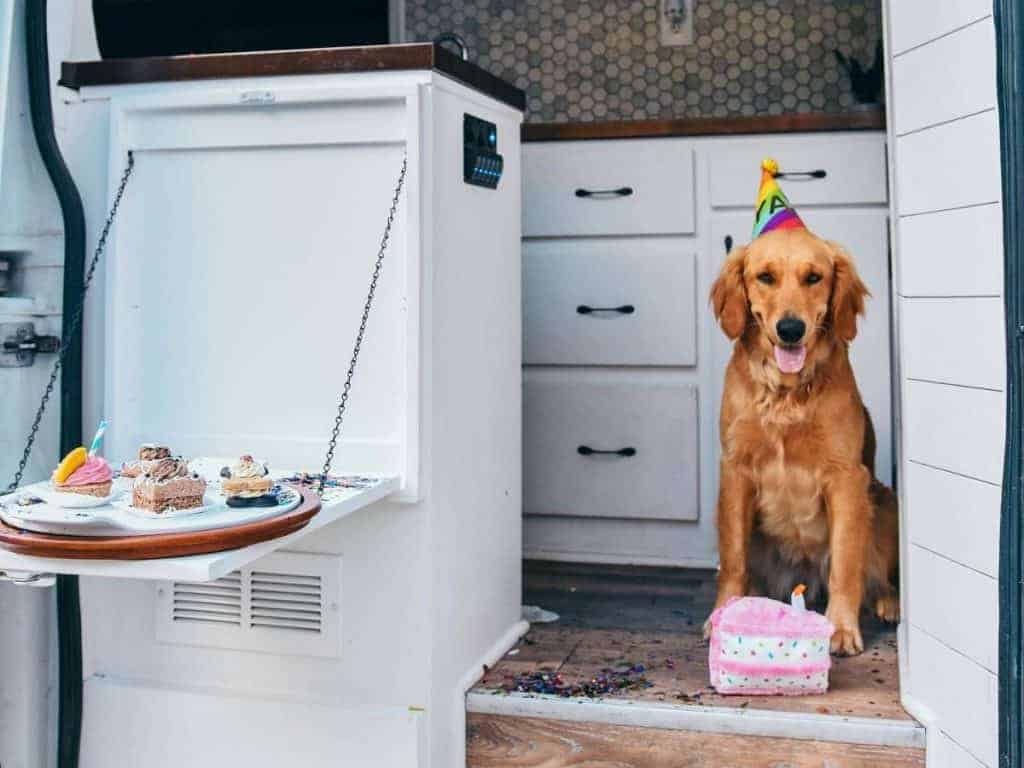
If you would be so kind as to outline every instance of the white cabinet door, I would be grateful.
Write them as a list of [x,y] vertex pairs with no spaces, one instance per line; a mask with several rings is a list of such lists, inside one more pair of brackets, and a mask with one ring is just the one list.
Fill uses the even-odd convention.
[[[853,258],[860,275],[872,294],[867,303],[866,317],[859,322],[859,332],[851,347],[851,358],[861,395],[871,414],[877,438],[876,474],[885,484],[891,484],[893,459],[890,290],[887,215],[885,210],[803,210],[799,211],[808,227],[817,234],[844,245]],[[711,243],[713,263],[718,264],[725,258],[725,239],[730,237],[735,247],[749,242],[753,215],[745,213],[721,214],[713,217]],[[731,342],[718,330],[713,341],[712,367],[712,405],[717,425],[723,376],[731,351]],[[716,466],[719,446],[716,438],[714,449]]]
[[684,141],[668,139],[530,143],[523,151],[523,170],[527,185],[523,208],[523,236],[528,237],[614,235],[688,234],[695,231],[694,167],[692,145]]
[[709,153],[708,159],[711,206],[715,209],[737,207],[745,210],[752,208],[758,188],[761,161],[767,156],[777,161],[782,172],[792,174],[781,183],[787,195],[798,209],[811,205],[851,205],[884,204],[887,199],[887,181],[885,165],[885,137],[880,133],[866,133],[861,135],[819,136],[810,141],[794,136],[771,135],[722,144]]
[[697,363],[695,261],[692,243],[672,238],[609,238],[597,240],[562,239],[526,242],[523,246],[524,362],[528,364],[563,365],[660,365],[693,366]]
[[655,520],[697,520],[698,514],[697,389],[691,385],[657,380],[641,375],[623,377],[596,374],[585,379],[566,373],[525,378],[524,392],[524,510],[527,515],[552,515]]
[[366,706],[358,709],[298,700],[279,700],[261,696],[224,693],[223,689],[134,683],[115,678],[94,676],[84,681],[85,715],[80,763],[85,768],[109,768],[133,766],[152,768],[220,768],[239,765],[249,768],[362,766],[368,768],[414,768],[425,764],[426,716],[410,707]]

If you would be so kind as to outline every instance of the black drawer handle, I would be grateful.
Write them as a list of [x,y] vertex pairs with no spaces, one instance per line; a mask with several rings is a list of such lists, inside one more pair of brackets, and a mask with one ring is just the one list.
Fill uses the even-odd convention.
[[592,307],[588,305],[579,305],[576,309],[577,313],[583,315],[588,315],[596,313],[608,313],[631,314],[635,313],[635,305],[627,304],[615,307]]
[[732,235],[725,235],[724,241],[725,251],[727,255],[732,251],[734,242]]
[[627,197],[632,195],[634,191],[632,187],[625,186],[617,189],[593,190],[578,188],[575,191],[575,196],[582,198],[610,198]]
[[634,447],[626,447],[616,450],[605,450],[595,449],[585,445],[580,445],[577,449],[577,453],[584,456],[601,455],[611,455],[621,457],[632,457],[638,453]]
[[823,169],[808,171],[800,171],[780,172],[775,174],[775,178],[802,179],[823,179],[827,177],[827,171]]

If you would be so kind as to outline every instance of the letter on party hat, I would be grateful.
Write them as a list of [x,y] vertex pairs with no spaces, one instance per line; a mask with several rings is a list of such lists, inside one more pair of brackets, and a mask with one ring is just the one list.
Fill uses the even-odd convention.
[[761,164],[762,174],[756,206],[755,217],[752,239],[772,230],[785,229],[806,229],[804,224],[793,208],[777,183],[776,176],[779,171],[777,162],[772,159],[764,159]]

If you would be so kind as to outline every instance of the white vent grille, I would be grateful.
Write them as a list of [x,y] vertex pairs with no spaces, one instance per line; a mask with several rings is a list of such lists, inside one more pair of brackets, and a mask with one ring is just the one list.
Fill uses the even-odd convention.
[[242,626],[242,592],[241,575],[238,571],[213,582],[196,584],[177,582],[173,582],[173,596],[172,621],[205,622]]
[[279,552],[264,557],[249,567],[208,583],[174,582],[156,586],[157,640],[168,643],[337,658],[340,650],[340,557]]
[[323,623],[322,578],[314,575],[301,575],[260,571],[253,571],[251,575],[250,627],[278,628],[320,633]]

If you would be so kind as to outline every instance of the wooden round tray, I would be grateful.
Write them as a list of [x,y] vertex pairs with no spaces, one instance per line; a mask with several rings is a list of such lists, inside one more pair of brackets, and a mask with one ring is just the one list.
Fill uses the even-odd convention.
[[0,519],[0,547],[24,555],[76,559],[145,560],[211,553],[240,548],[286,535],[302,528],[321,508],[320,498],[312,489],[295,485],[289,485],[303,497],[297,507],[276,517],[226,528],[196,532],[108,537],[82,537],[46,534],[22,530],[8,525]]

